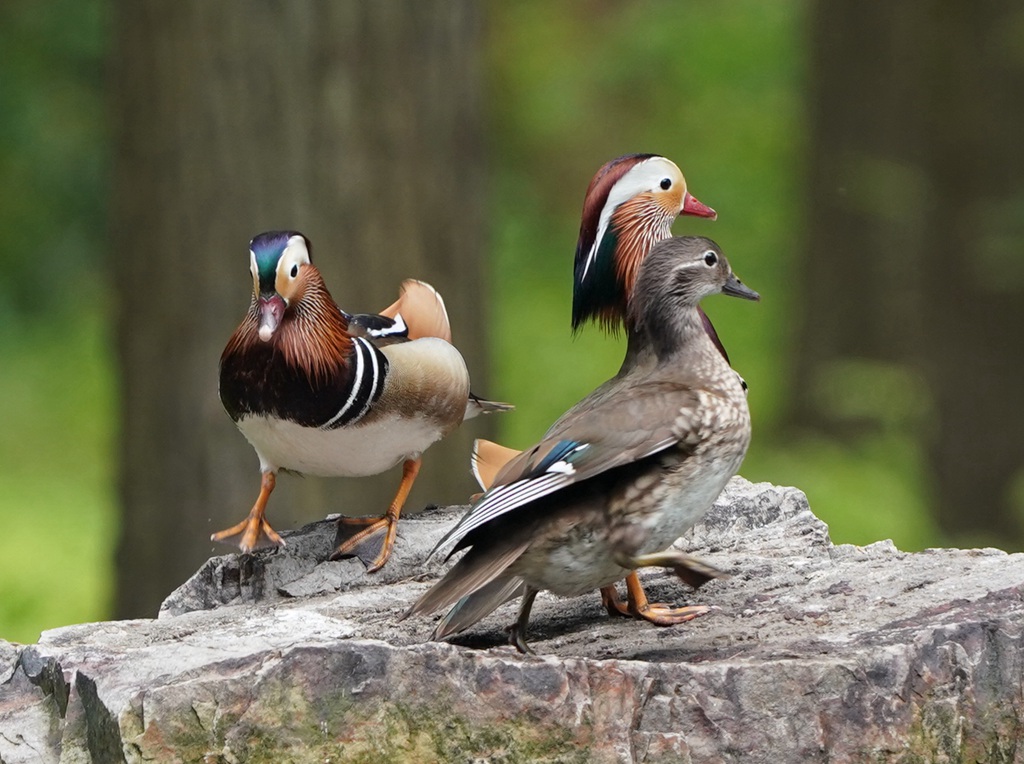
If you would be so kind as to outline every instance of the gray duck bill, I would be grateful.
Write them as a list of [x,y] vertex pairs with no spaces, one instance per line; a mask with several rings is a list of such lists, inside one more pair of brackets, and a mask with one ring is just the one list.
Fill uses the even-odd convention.
[[760,296],[758,293],[746,286],[737,278],[731,274],[722,289],[722,293],[727,295],[755,301],[760,301]]

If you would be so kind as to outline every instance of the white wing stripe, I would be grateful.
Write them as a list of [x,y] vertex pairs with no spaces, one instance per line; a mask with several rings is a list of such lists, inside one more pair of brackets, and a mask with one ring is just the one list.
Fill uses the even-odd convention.
[[400,313],[396,313],[391,326],[378,329],[368,329],[367,333],[374,337],[382,338],[392,336],[405,336],[408,332],[408,328],[403,318]]
[[589,443],[580,443],[573,448],[561,459],[548,466],[544,473],[534,478],[524,479],[493,489],[470,514],[463,525],[455,529],[452,538],[456,539],[461,538],[474,529],[501,515],[551,493],[575,481],[576,468],[566,460],[574,454],[589,448]]
[[[581,443],[566,454],[564,458],[551,464],[544,473],[534,478],[524,479],[491,490],[451,533],[442,543],[456,542],[474,530],[506,513],[525,505],[534,500],[553,493],[577,481],[574,465],[567,461],[568,457],[589,447],[589,443]],[[637,461],[660,451],[677,442],[678,438],[670,437],[656,443],[630,461]],[[611,463],[607,469],[620,465]]]
[[569,482],[563,474],[546,474],[539,478],[519,481],[495,490],[488,499],[483,502],[467,517],[466,521],[447,541],[452,541],[460,539],[476,528],[511,510],[550,493]]

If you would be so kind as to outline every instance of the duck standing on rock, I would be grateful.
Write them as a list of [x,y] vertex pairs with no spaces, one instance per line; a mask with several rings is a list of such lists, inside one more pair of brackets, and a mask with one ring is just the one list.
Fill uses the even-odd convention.
[[310,256],[311,246],[305,235],[294,231],[271,231],[252,238],[249,251],[254,290],[249,311],[226,345],[220,361],[220,398],[227,412],[257,453],[262,476],[260,493],[246,520],[212,535],[211,540],[223,541],[239,535],[238,546],[245,553],[264,542],[284,543],[265,518],[266,506],[280,469],[318,476],[364,476],[378,474],[401,462],[404,474],[395,497],[382,518],[340,518],[339,537],[346,526],[357,531],[337,547],[333,557],[358,554],[372,572],[384,566],[393,548],[399,515],[420,468],[422,453],[468,418],[483,412],[510,409],[509,405],[484,401],[471,394],[468,367],[452,343],[448,319],[441,295],[423,281],[405,281],[399,300],[379,315],[348,315],[336,305]]
[[[679,167],[666,157],[654,154],[638,153],[622,156],[605,163],[593,177],[585,193],[574,263],[573,278],[572,330],[577,331],[590,320],[599,323],[605,331],[614,332],[628,320],[628,303],[633,291],[640,265],[656,243],[671,237],[671,225],[678,216],[687,215],[715,220],[718,213],[691,195]],[[627,602],[621,602],[614,584],[601,588],[602,604],[611,615],[641,618],[658,625],[672,625],[679,622],[678,610],[649,603],[637,573],[631,572],[626,578]],[[480,438],[474,445],[472,471],[481,487],[486,490],[502,467],[519,452]],[[728,356],[709,318],[698,306],[699,315],[708,335],[728,362]],[[627,352],[622,369],[628,368],[636,360]],[[689,609],[683,609],[686,618],[691,617]]]
[[[485,493],[441,543],[455,542],[452,552],[469,548],[449,572],[414,604],[406,615],[425,614],[455,604],[435,629],[435,639],[464,631],[511,597],[523,595],[519,616],[511,631],[513,644],[525,652],[525,633],[533,600],[540,589],[568,597],[613,584],[642,566],[671,567],[681,579],[697,587],[719,572],[668,547],[706,512],[741,464],[750,440],[750,416],[742,383],[707,332],[698,305],[703,298],[716,292],[758,301],[759,295],[738,281],[716,243],[700,237],[671,238],[655,245],[640,265],[626,320],[628,351],[636,360],[561,417],[540,443],[508,461]],[[703,611],[704,607],[677,609],[677,623]]]

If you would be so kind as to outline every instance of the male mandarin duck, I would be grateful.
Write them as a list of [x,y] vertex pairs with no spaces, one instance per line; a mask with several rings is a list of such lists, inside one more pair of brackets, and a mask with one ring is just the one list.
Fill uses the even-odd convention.
[[664,157],[651,154],[631,154],[611,160],[600,168],[591,181],[585,194],[578,241],[575,254],[572,317],[572,329],[577,331],[587,320],[599,321],[607,330],[615,330],[626,317],[629,297],[632,293],[640,264],[656,243],[670,237],[672,223],[680,214],[716,219],[717,213],[688,193],[685,179],[676,164]]
[[377,474],[403,462],[403,476],[395,497],[383,518],[342,518],[339,523],[361,529],[337,548],[333,556],[347,556],[383,531],[379,552],[368,566],[371,573],[384,565],[393,547],[399,514],[420,468],[422,452],[477,413],[512,408],[472,396],[466,363],[453,345],[443,299],[429,284],[411,280],[404,282],[399,300],[379,315],[348,315],[336,305],[310,256],[311,244],[303,234],[293,231],[273,231],[258,235],[249,243],[253,293],[249,311],[223,350],[220,365],[220,395],[224,408],[259,456],[262,479],[260,493],[246,520],[211,536],[219,542],[239,535],[238,547],[247,553],[265,539],[274,544],[284,543],[265,518],[266,506],[280,469],[321,476],[363,476]]
[[[716,292],[757,301],[760,297],[737,279],[717,245],[706,238],[684,237],[659,242],[642,262],[629,305],[626,326],[629,346],[644,362],[627,366],[560,418],[540,443],[512,458],[495,477],[490,487],[439,545],[455,541],[452,552],[469,548],[447,574],[415,603],[406,615],[427,614],[456,603],[435,629],[435,639],[464,631],[511,597],[523,595],[519,616],[511,631],[513,644],[525,652],[525,633],[533,598],[542,589],[565,597],[608,586],[641,567],[664,565],[695,587],[720,574],[712,568],[668,547],[704,514],[739,467],[750,442],[750,416],[741,382],[708,335],[697,307],[701,299]],[[693,617],[707,608],[694,607],[675,610],[676,623]]]
[[[651,154],[630,154],[609,161],[597,171],[586,191],[575,255],[572,315],[572,327],[575,332],[589,320],[598,321],[606,331],[615,331],[628,317],[627,309],[640,265],[655,244],[671,236],[671,226],[678,215],[688,215],[716,219],[717,213],[690,194],[684,177],[676,164],[662,156]],[[648,603],[639,579],[634,572],[626,577],[627,603],[621,603],[614,585],[601,589],[602,602],[610,614],[643,618],[659,625],[669,625],[679,622],[674,610]],[[473,448],[472,471],[483,489],[487,489],[493,476],[518,452],[484,440],[478,440]],[[726,352],[706,314],[698,307],[699,315],[712,341],[727,360]],[[627,354],[624,365],[635,361]]]

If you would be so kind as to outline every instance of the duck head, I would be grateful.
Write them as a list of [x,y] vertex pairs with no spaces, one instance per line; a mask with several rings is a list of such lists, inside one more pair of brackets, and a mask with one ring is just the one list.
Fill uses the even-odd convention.
[[313,268],[310,257],[311,245],[303,234],[293,231],[272,231],[259,234],[250,241],[250,264],[258,316],[258,337],[264,342],[269,342],[279,327],[289,306],[301,300],[305,292]]
[[685,214],[715,220],[717,213],[688,193],[685,179],[676,164],[662,156],[650,154],[633,154],[617,158],[604,165],[592,179],[585,196],[579,237],[575,254],[572,323],[574,331],[592,317],[611,329],[624,317],[640,264],[656,243],[671,236],[671,225],[677,216]]
[[629,326],[638,333],[643,333],[655,346],[659,355],[679,347],[690,326],[698,334],[705,334],[702,318],[696,307],[705,297],[719,293],[759,302],[759,294],[742,283],[734,274],[728,261],[716,243],[704,237],[672,237],[654,246],[640,267],[634,293],[629,305]]

